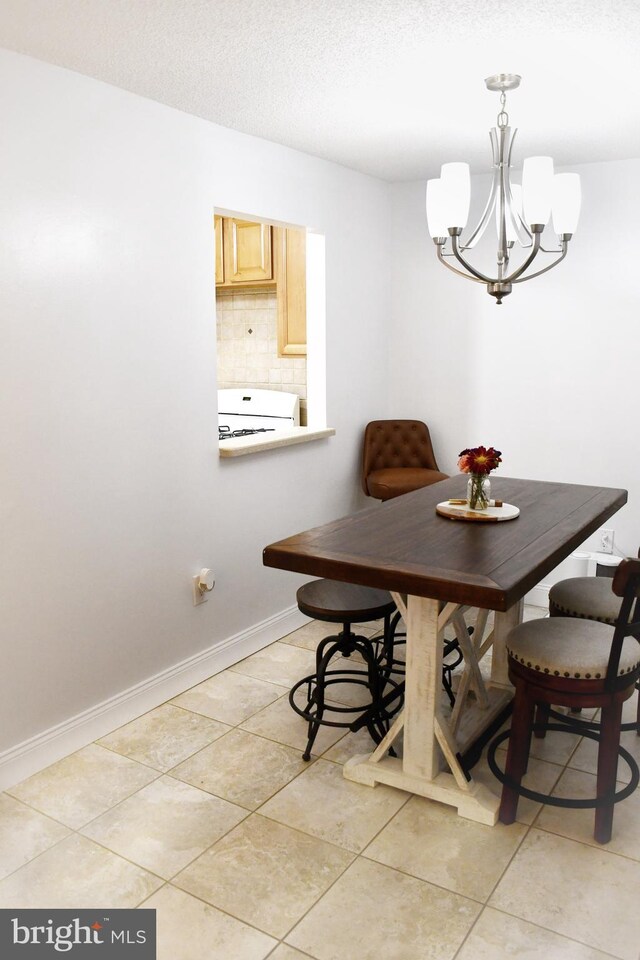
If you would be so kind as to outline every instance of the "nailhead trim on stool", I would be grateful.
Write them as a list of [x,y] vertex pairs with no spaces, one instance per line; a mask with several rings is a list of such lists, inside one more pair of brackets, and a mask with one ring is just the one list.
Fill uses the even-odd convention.
[[[605,677],[613,633],[612,627],[597,621],[565,617],[553,617],[523,623],[512,629],[508,635],[506,644],[509,655],[528,668],[547,674],[578,679],[599,679]],[[618,672],[618,677],[630,673],[640,665],[640,646],[634,638],[626,638],[623,643]]]
[[552,586],[549,593],[550,610],[555,614],[594,620],[613,625],[619,613],[621,601],[612,591],[610,578],[600,577],[580,577],[566,579]]

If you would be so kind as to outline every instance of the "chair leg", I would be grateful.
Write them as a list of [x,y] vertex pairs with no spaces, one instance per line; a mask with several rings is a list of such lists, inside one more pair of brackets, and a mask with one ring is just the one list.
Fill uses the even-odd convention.
[[638,692],[637,703],[636,730],[637,736],[640,736],[640,680],[636,684],[636,688]]
[[330,635],[321,640],[316,648],[315,657],[315,665],[316,673],[318,673],[321,667],[321,664],[325,657],[328,648],[331,647],[330,659],[336,651],[340,649],[341,643],[341,639],[340,635]]
[[[506,775],[518,788],[527,768],[535,706],[534,701],[530,698],[524,685],[517,685],[516,690],[505,772]],[[499,815],[500,821],[506,824],[513,823],[516,817],[519,797],[518,790],[504,783],[502,791]]]
[[309,710],[315,701],[316,711],[314,719],[308,721],[308,740],[302,759],[306,761],[310,761],[312,748],[320,728],[325,706],[325,675],[333,656],[338,648],[337,644],[330,642],[335,638],[326,638],[330,641],[327,645],[322,641],[324,653],[317,665],[317,671],[315,679],[315,687],[308,701],[307,710]]
[[[356,646],[367,666],[368,686],[371,696],[372,704],[380,707],[386,678],[381,675],[379,665],[372,650],[366,642],[362,643],[358,641]],[[375,743],[380,742],[386,733],[388,728],[381,716],[373,716],[367,727]],[[377,739],[373,731],[377,731]]]
[[388,677],[393,670],[394,644],[395,632],[401,615],[397,612],[392,619],[390,615],[385,615],[384,622],[382,644],[382,648],[380,660],[381,667],[385,672]]
[[538,739],[544,739],[546,736],[546,730],[544,728],[548,722],[549,718],[550,704],[544,703],[539,703],[536,710],[535,721],[536,726],[540,725],[544,729],[534,730],[534,736]]
[[613,797],[615,793],[622,708],[622,700],[614,700],[614,702],[602,708],[600,726],[597,773],[597,798],[610,797],[611,801],[603,806],[596,808],[595,819],[594,839],[601,844],[608,843],[611,838],[614,806]]
[[379,656],[380,666],[388,679],[394,671],[398,672],[395,666],[395,662],[394,658],[398,626],[401,620],[401,615],[398,610],[392,615],[385,616],[382,643]]

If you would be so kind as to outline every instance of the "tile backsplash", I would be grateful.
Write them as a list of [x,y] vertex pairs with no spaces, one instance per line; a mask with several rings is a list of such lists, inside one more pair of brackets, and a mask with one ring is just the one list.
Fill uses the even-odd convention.
[[306,357],[277,357],[277,296],[275,291],[244,292],[218,295],[217,300],[217,367],[218,387],[222,389],[240,386],[250,386],[296,393],[301,397],[301,410],[306,408]]

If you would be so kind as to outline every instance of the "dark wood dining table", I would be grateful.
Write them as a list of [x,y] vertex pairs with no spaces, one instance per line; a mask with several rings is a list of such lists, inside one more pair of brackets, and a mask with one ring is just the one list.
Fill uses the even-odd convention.
[[[496,823],[499,798],[470,775],[460,759],[469,745],[503,710],[513,694],[507,676],[506,634],[522,619],[523,597],[627,502],[627,491],[620,489],[492,476],[492,496],[519,508],[519,516],[506,522],[477,522],[446,518],[436,513],[436,504],[465,496],[466,477],[460,475],[266,546],[263,557],[266,566],[390,590],[406,623],[405,703],[383,740],[370,755],[354,757],[344,765],[345,778],[372,786],[382,782],[456,807],[460,815],[490,825]],[[446,624],[453,624],[465,658],[455,707],[449,711],[441,695],[443,634]],[[478,608],[473,636],[469,638],[464,619],[470,608]],[[389,748],[402,736],[402,757],[389,756]],[[481,660],[491,652],[490,675],[484,680]],[[493,629],[486,633],[489,611],[495,611]]]

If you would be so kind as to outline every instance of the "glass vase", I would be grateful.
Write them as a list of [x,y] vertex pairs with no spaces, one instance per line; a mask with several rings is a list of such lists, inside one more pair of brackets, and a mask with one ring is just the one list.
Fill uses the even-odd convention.
[[467,504],[470,510],[483,510],[489,507],[491,494],[491,486],[490,481],[487,475],[477,474],[471,473],[468,479],[467,486]]

